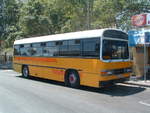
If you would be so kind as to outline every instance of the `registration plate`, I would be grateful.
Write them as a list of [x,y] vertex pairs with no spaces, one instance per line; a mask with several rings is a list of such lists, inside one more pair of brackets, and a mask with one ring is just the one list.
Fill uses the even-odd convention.
[[121,74],[116,75],[120,78],[121,78],[125,77]]

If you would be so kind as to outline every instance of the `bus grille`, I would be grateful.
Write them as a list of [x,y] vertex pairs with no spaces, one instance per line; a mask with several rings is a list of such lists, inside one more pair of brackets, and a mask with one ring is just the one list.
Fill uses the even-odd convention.
[[125,73],[132,72],[132,69],[130,68],[123,68],[121,69],[117,69],[113,70],[113,74],[121,74]]

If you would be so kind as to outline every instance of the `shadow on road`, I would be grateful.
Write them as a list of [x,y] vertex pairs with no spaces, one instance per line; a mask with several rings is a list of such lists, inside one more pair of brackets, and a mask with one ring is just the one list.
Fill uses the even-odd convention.
[[145,88],[132,86],[128,86],[123,84],[120,85],[116,84],[116,85],[108,87],[102,88],[94,88],[83,86],[79,89],[84,90],[98,93],[105,94],[112,96],[128,96],[139,93],[145,90]]
[[[127,96],[139,93],[145,90],[146,88],[141,87],[131,86],[123,84],[116,84],[118,85],[110,86],[111,87],[98,88],[83,86],[82,86],[78,89],[76,90],[79,90],[91,92],[103,94],[106,94],[112,96]],[[42,82],[50,84],[57,85],[61,86],[66,87],[63,82],[59,82],[51,80],[39,78],[37,77],[30,77],[29,81],[30,80],[34,80],[35,81]],[[24,77],[21,76],[16,76],[22,78]],[[26,79],[25,77],[24,79]]]

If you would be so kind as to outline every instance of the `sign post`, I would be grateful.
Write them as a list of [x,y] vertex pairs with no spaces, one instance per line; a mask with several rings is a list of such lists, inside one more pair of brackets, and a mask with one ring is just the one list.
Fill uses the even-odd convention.
[[149,27],[150,25],[150,13],[143,13],[145,14],[141,14],[132,16],[131,21],[132,25],[136,27],[136,29],[141,29],[140,32],[141,30],[144,34],[144,37],[140,37],[143,38],[144,42],[143,44],[144,48],[144,63],[143,61],[144,65],[144,81],[146,81],[147,77],[148,66],[147,65],[147,54],[148,56],[147,51],[147,45],[149,45],[150,43],[150,32],[145,32],[145,28]]
[[147,64],[147,51],[146,46],[149,45],[150,41],[150,32],[145,32],[144,41],[145,41],[144,46],[144,81],[148,80],[147,79],[147,72],[149,68],[149,66]]
[[[147,60],[146,62],[147,58],[146,55],[147,57],[146,44],[146,43],[144,43],[144,80],[146,82],[147,69],[147,65],[146,67],[147,63]],[[144,42],[145,42],[146,42],[146,38],[144,38]]]

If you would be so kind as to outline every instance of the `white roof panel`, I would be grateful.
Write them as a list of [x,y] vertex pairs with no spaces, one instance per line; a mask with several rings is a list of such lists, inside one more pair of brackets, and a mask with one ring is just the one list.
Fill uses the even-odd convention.
[[[36,43],[40,42],[55,41],[64,40],[73,39],[88,38],[96,37],[100,37],[102,36],[104,31],[109,29],[96,29],[98,30],[93,30],[83,31],[75,32],[60,34],[50,35],[37,37],[27,38],[19,40],[17,40],[13,43],[16,44],[21,44]],[[114,30],[116,30],[115,28]]]

